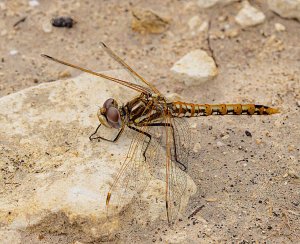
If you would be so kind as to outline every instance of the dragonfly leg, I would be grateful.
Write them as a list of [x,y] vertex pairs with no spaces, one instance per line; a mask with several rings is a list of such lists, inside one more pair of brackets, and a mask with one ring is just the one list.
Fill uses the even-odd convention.
[[176,143],[175,138],[175,134],[174,129],[172,125],[168,123],[150,123],[152,124],[147,124],[147,126],[167,126],[172,128],[173,141],[174,147],[175,160],[177,164],[178,163],[182,168],[180,168],[184,171],[188,170],[187,169],[187,167],[182,163],[178,160],[177,153]]
[[142,131],[136,128],[129,125],[128,126],[129,128],[143,134],[149,138],[149,142],[148,140],[147,145],[143,153],[143,155],[146,162],[146,153],[148,148],[151,141],[151,135],[149,133],[145,132]]
[[96,140],[100,139],[111,142],[115,142],[117,141],[124,130],[124,127],[121,128],[118,133],[116,137],[112,140],[99,136],[97,137],[92,137],[96,134],[97,134],[98,131],[101,125],[102,124],[99,124],[94,133],[92,133],[89,137],[90,140],[93,141],[91,140]]

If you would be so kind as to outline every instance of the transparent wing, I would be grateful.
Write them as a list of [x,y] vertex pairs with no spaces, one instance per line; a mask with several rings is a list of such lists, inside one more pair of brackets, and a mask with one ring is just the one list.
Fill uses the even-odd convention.
[[124,69],[138,82],[138,81],[143,84],[145,85],[145,84],[150,88],[149,92],[152,93],[160,94],[156,87],[146,80],[129,66],[130,65],[126,64],[124,60],[123,60],[117,55],[107,46],[102,41],[101,43],[102,47],[105,52],[112,58]]
[[188,154],[190,145],[190,136],[188,123],[183,118],[172,118],[168,113],[156,121],[147,123],[142,126],[135,127],[138,131],[133,139],[128,153],[124,163],[115,180],[108,194],[108,199],[107,203],[108,215],[113,215],[120,206],[124,206],[124,203],[130,203],[133,197],[137,193],[141,193],[147,185],[150,177],[165,182],[165,194],[167,218],[170,223],[175,221],[182,209],[181,208],[182,197],[185,192],[187,184]]
[[107,213],[108,217],[113,216],[120,212],[120,208],[125,206],[130,203],[135,195],[141,193],[147,185],[149,181],[150,175],[149,171],[150,165],[145,160],[143,153],[144,152],[148,142],[148,137],[142,133],[147,133],[147,127],[143,127],[138,129],[142,132],[134,132],[134,136],[131,142],[127,155],[121,168],[116,176],[112,185],[108,192],[106,201]]
[[93,71],[77,65],[61,60],[50,56],[45,54],[41,54],[41,56],[50,60],[73,68],[96,76],[101,77],[108,80],[113,81],[117,83],[130,88],[139,92],[148,93],[149,93],[149,89],[146,87],[141,86],[137,84],[132,83],[124,80],[109,76],[108,75]]
[[141,126],[139,127],[131,127],[131,131],[136,131],[132,140],[126,157],[124,162],[115,179],[107,195],[106,204],[108,217],[115,215],[120,211],[120,207],[125,206],[132,200],[134,195],[141,193],[147,185],[149,181],[150,175],[151,162],[148,160],[146,160],[145,152],[150,142],[150,135],[148,132],[148,126]]
[[169,114],[165,114],[164,118],[157,124],[161,124],[161,126],[154,126],[150,124],[148,126],[152,129],[149,130],[152,135],[151,143],[148,150],[147,149],[146,157],[151,163],[150,171],[155,177],[165,181],[166,185],[165,193],[167,217],[169,222],[172,223],[178,218],[178,214],[181,213],[182,208],[182,197],[186,190],[187,184],[187,179],[188,161],[190,145],[190,135],[189,126],[185,119],[181,118],[172,118]]

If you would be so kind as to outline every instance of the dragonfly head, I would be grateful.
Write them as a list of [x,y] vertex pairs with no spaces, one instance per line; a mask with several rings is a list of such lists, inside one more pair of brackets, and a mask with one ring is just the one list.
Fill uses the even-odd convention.
[[117,102],[112,98],[109,98],[104,102],[103,107],[98,110],[97,115],[99,120],[101,124],[109,128],[113,128],[118,129],[121,127],[122,127],[122,121],[121,116],[119,111]]

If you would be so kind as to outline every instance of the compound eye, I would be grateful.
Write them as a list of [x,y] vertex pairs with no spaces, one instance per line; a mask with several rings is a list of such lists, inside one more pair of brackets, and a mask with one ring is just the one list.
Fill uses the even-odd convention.
[[103,106],[106,110],[110,108],[111,107],[118,107],[118,105],[116,101],[112,98],[107,99],[104,103]]
[[118,109],[114,107],[109,107],[107,111],[106,116],[108,124],[114,128],[116,128],[116,129],[120,128],[122,124],[120,114]]

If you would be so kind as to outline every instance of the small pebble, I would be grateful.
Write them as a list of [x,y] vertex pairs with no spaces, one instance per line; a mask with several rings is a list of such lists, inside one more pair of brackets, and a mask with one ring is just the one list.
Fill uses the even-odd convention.
[[196,34],[198,32],[202,32],[207,30],[208,26],[208,22],[207,21],[203,21],[203,23],[198,15],[194,16],[189,20],[188,24],[190,29],[193,31],[192,34]]
[[239,34],[239,30],[237,29],[229,29],[228,31],[227,29],[225,33],[227,37],[232,38],[237,37]]
[[198,142],[196,143],[195,144],[193,148],[193,150],[195,153],[200,152],[198,151],[202,148],[200,143]]
[[191,130],[192,129],[196,129],[198,124],[197,123],[193,123],[191,124],[190,125]]
[[293,145],[289,145],[287,148],[289,152],[291,152],[295,150],[295,145],[291,144]]
[[221,137],[223,138],[221,139],[225,140],[229,138],[230,136],[227,134]]
[[196,49],[188,53],[175,63],[171,69],[171,71],[175,73],[178,77],[182,79],[186,85],[194,85],[202,83],[212,79],[216,77],[218,73],[218,70],[215,63],[213,58],[208,55],[205,51],[200,49]]
[[52,27],[51,23],[47,22],[46,22],[42,24],[42,28],[45,33],[49,33],[52,32]]
[[221,147],[226,145],[222,142],[220,141],[216,141],[218,142],[216,143],[218,147]]
[[250,131],[246,130],[245,132],[246,136],[251,137],[252,137],[252,135]]
[[0,10],[4,11],[5,9],[6,11],[6,4],[4,2],[0,2]]
[[275,26],[274,24],[276,31],[281,32],[286,30],[286,27],[280,23],[275,23]]
[[193,30],[197,27],[200,26],[201,22],[200,18],[197,14],[196,16],[194,16],[188,21],[188,25],[191,30]]
[[14,55],[18,54],[18,50],[12,49],[14,50],[10,50],[9,54],[10,52],[10,55]]
[[217,19],[219,20],[217,21],[224,22],[227,18],[227,17],[223,15],[219,16]]
[[250,5],[248,1],[244,1],[246,2],[243,2],[243,7],[239,12],[235,18],[236,22],[243,27],[255,26],[256,25],[263,23],[266,17],[265,16],[263,12],[262,12]]
[[29,2],[29,6],[34,7],[38,6],[39,4],[40,3],[36,0],[30,0]]
[[62,78],[67,78],[71,77],[71,73],[69,71],[65,70],[65,71],[60,72],[58,76],[58,77],[64,79]]
[[70,17],[55,17],[57,18],[53,18],[51,22],[53,26],[58,27],[72,28],[75,23],[75,21]]
[[215,202],[219,199],[215,198],[206,198],[205,200],[208,202]]
[[256,139],[256,144],[258,144],[258,145],[262,143],[263,142],[259,139]]
[[1,36],[5,36],[7,34],[7,30],[5,29],[3,29],[0,34]]
[[288,173],[286,173],[281,177],[285,178],[288,177]]
[[297,174],[297,172],[295,170],[291,169],[288,171],[288,175],[293,178],[298,179],[300,178],[299,174]]
[[200,31],[198,32],[203,32],[207,30],[208,28],[208,22],[206,21],[204,21],[200,26],[198,30]]

